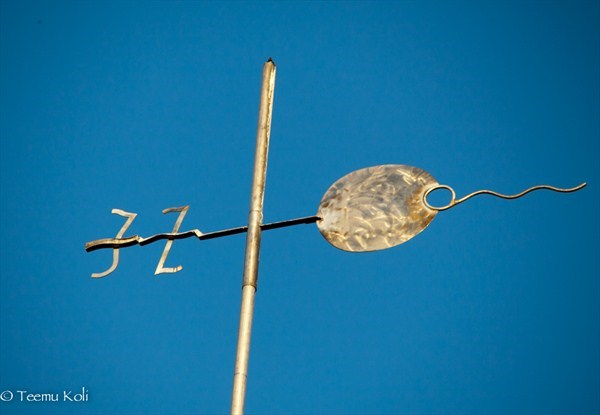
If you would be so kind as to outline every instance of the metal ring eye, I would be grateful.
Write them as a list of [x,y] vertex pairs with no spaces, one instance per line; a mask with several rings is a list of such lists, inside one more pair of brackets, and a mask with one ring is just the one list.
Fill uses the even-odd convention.
[[[423,196],[423,202],[425,206],[432,210],[441,211],[446,210],[452,207],[456,204],[456,195],[454,190],[450,186],[444,185],[440,185],[438,184],[427,189]],[[432,206],[427,200],[427,198],[432,191],[443,189],[448,190],[451,194],[451,198],[450,202],[446,205],[440,207]]]

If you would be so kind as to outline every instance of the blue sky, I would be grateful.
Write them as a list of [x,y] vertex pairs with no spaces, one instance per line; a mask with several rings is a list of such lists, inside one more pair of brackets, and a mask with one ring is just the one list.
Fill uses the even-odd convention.
[[422,168],[461,195],[483,188],[511,194],[538,183],[570,188],[586,180],[589,187],[570,195],[539,191],[513,202],[481,196],[437,216],[426,230],[402,246],[374,253],[352,254],[330,247],[313,224],[274,230],[263,235],[246,404],[247,414],[594,414],[600,412],[600,263],[599,259],[600,105],[600,4],[596,2],[259,2],[5,2],[0,2],[0,167],[1,174],[0,325],[0,392],[60,393],[87,388],[88,402],[0,402],[1,414],[208,414],[229,412],[238,323],[245,235],[208,241],[175,241],[166,266],[184,265],[181,273],[153,275],[165,242],[122,249],[118,270],[101,280],[89,277],[110,267],[111,251],[84,252],[85,242],[116,235],[124,220],[110,212],[114,207],[139,214],[125,235],[170,232],[176,216],[160,214],[165,207],[191,206],[181,228],[206,232],[245,224],[247,220],[262,66],[269,56],[278,64],[265,203],[265,223],[315,214],[326,188],[350,171],[379,164],[405,164]]

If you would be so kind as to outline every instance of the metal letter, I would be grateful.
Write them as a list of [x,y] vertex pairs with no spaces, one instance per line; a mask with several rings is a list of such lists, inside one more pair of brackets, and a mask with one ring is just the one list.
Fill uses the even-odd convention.
[[[131,213],[118,209],[112,209],[111,213],[120,215],[128,218],[117,234],[115,239],[120,239],[124,234],[133,221],[137,215],[136,213]],[[113,252],[113,263],[109,269],[101,273],[94,273],[90,276],[93,278],[99,278],[104,277],[108,275],[114,271],[117,267],[119,259],[119,249],[114,247]]]
[[[168,255],[173,242],[173,240],[169,239],[166,244],[156,269],[155,275],[162,273],[174,273],[182,270],[183,268],[180,264],[176,267],[169,267],[165,268],[164,265]],[[186,214],[189,208],[189,205],[175,208],[169,208],[162,211],[163,214],[174,212],[180,212],[180,213],[172,231],[173,234],[177,233]]]

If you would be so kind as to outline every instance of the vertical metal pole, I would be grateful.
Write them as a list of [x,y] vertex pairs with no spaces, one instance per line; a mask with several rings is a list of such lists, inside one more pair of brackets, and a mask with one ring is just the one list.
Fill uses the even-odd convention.
[[263,205],[272,112],[276,69],[275,63],[270,59],[263,66],[263,72],[258,124],[254,169],[251,194],[242,289],[242,298],[239,329],[232,398],[231,414],[243,414],[247,379],[247,375],[255,294],[257,289],[259,256],[261,237],[261,227],[263,216]]

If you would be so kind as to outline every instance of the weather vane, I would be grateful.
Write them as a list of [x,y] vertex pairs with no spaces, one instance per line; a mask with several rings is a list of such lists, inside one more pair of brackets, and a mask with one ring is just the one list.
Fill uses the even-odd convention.
[[[564,189],[546,185],[533,186],[515,195],[506,195],[488,190],[480,190],[457,199],[454,189],[446,185],[439,184],[433,176],[421,168],[396,164],[389,164],[365,168],[349,173],[331,185],[322,198],[316,215],[267,224],[263,224],[263,205],[276,69],[275,63],[270,59],[264,64],[259,113],[255,161],[251,193],[248,225],[240,227],[206,233],[194,229],[183,232],[178,232],[190,206],[166,208],[162,214],[179,212],[172,232],[143,237],[136,235],[125,237],[125,233],[138,214],[114,208],[112,213],[128,218],[115,237],[96,240],[86,243],[85,248],[87,252],[105,248],[113,248],[113,263],[105,272],[91,274],[95,278],[106,277],[118,267],[119,249],[136,245],[142,246],[161,240],[167,240],[154,274],[174,273],[182,270],[183,266],[165,267],[165,263],[174,240],[192,237],[203,240],[247,232],[245,261],[243,274],[241,311],[231,410],[231,414],[243,414],[254,302],[258,278],[258,264],[261,236],[262,231],[301,224],[316,223],[321,234],[332,245],[342,250],[352,252],[365,252],[385,249],[404,243],[425,229],[440,211],[449,209],[479,194],[487,194],[506,199],[515,199],[535,190],[544,189],[565,193],[582,189],[586,184]],[[428,200],[428,196],[440,188],[450,192],[450,202],[443,206],[434,206]]]

